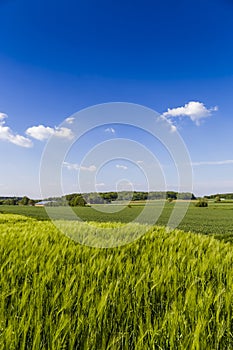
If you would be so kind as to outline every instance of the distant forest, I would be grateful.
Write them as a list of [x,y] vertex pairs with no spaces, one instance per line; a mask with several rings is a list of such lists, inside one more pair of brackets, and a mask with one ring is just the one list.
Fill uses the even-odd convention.
[[[132,192],[126,191],[122,191],[120,192],[103,192],[99,193],[95,192],[89,193],[74,193],[65,195],[61,197],[52,197],[44,199],[42,203],[40,199],[36,200],[31,199],[26,196],[22,197],[0,197],[0,205],[27,205],[32,206],[41,204],[47,206],[84,206],[94,204],[108,204],[116,202],[125,201],[134,201],[157,200],[194,200],[198,198],[192,193],[188,192],[184,192],[166,191],[143,192],[137,191]],[[228,193],[224,194],[216,194],[205,196],[203,198],[210,199],[216,199],[216,198],[228,200],[233,200],[233,193]]]
[[226,200],[233,200],[233,193],[227,193],[223,194],[219,193],[217,194],[216,194],[205,196],[204,197],[208,199],[216,199],[214,198],[219,197]]
[[[88,204],[106,204],[118,201],[137,201],[171,199],[169,200],[174,200],[178,199],[183,200],[192,200],[197,199],[193,193],[185,192],[179,193],[174,191],[170,191],[142,192],[136,191],[132,192],[126,191],[122,191],[120,192],[104,192],[98,193],[94,192],[90,193],[84,193],[82,194],[78,193],[68,194],[62,197],[52,197],[48,198],[43,201],[43,205],[50,206],[59,206],[63,205],[76,206],[84,206]],[[40,203],[41,200],[34,200],[26,196],[22,197],[0,197],[0,205],[28,205],[33,206]]]

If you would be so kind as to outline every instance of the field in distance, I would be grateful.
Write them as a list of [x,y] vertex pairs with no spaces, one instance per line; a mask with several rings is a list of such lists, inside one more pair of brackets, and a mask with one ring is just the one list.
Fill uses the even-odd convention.
[[[199,208],[195,207],[195,201],[191,201],[186,214],[178,228],[187,231],[205,234],[214,234],[217,238],[222,238],[229,241],[233,240],[233,202],[228,202],[214,203],[213,201],[209,201],[209,206],[206,208]],[[72,210],[82,221],[110,222],[121,222],[125,223],[133,221],[142,211],[144,207],[144,202],[132,202],[130,207],[119,204],[95,205],[95,207],[73,207]],[[45,207],[15,206],[8,206],[0,205],[0,213],[11,213],[25,215],[40,220],[49,220]],[[168,203],[166,202],[162,211],[155,223],[155,224],[160,226],[167,225],[170,216],[176,202]],[[66,211],[65,213],[63,207],[49,209],[54,217],[57,219],[72,219]],[[151,214],[155,213],[155,217],[156,217],[163,204],[161,201],[151,201],[149,203]],[[187,204],[183,201],[178,204],[181,206]],[[110,212],[116,210],[116,213]],[[145,223],[147,218],[145,216]]]

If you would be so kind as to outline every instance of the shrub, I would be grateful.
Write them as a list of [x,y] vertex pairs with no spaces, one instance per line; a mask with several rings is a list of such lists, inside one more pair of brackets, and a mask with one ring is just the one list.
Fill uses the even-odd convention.
[[200,198],[196,203],[195,206],[198,207],[208,207],[208,200],[204,198]]

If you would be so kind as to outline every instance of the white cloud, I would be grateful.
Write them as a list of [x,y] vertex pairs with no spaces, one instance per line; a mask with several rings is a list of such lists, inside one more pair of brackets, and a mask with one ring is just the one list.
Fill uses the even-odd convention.
[[104,130],[107,134],[108,133],[115,134],[115,129],[111,127],[107,128]]
[[135,162],[138,164],[143,164],[144,163],[143,160],[139,160]]
[[28,148],[33,146],[33,144],[31,140],[21,135],[17,134],[12,131],[10,127],[6,126],[5,125],[5,120],[8,116],[4,113],[0,113],[0,140],[7,141],[16,145],[22,147]]
[[64,120],[69,124],[73,124],[73,123],[75,119],[74,117],[69,117]]
[[172,133],[176,132],[177,131],[177,127],[174,125],[173,121],[172,121],[166,117],[163,115],[165,114],[161,115],[160,116],[160,120],[165,120],[169,129],[169,132]]
[[32,147],[33,144],[31,140],[23,136],[18,134],[14,134],[12,130],[8,127],[6,126],[0,125],[0,140],[8,141],[9,142],[19,146],[27,148]]
[[96,166],[95,165],[91,165],[88,167],[82,166],[81,165],[80,170],[93,172],[96,171]]
[[63,127],[59,128],[55,127],[54,129],[54,133],[53,135],[57,137],[63,138],[72,139],[74,136],[71,130],[68,128]]
[[8,117],[7,114],[0,112],[0,124],[4,124],[5,123],[5,119]]
[[101,187],[105,186],[105,183],[101,182],[103,183],[96,183],[95,186],[97,187]]
[[42,125],[38,125],[40,126],[35,126],[31,127],[26,130],[26,134],[38,140],[42,141],[48,138],[53,134],[54,130],[54,129],[50,127],[46,127]]
[[224,165],[233,164],[233,160],[224,160],[220,161],[208,161],[194,162],[193,161],[192,166],[196,166],[209,165]]
[[63,162],[63,166],[69,170],[79,170],[79,168],[80,168],[78,164],[74,163]]
[[63,166],[67,168],[69,170],[80,170],[92,172],[96,171],[96,167],[95,165],[91,165],[87,167],[85,166],[80,166],[79,164],[75,163],[63,162]]
[[175,125],[171,124],[170,127],[170,132],[173,133],[177,131],[177,127]]
[[[45,127],[44,125],[38,125],[40,126],[35,126],[31,127],[26,130],[26,135],[41,141],[48,139],[51,136],[55,136],[57,137],[70,139],[73,138],[73,134],[71,130],[69,128],[61,127],[57,127],[53,128],[49,127]],[[0,140],[5,140],[22,147],[32,147],[33,144],[31,140],[27,137],[17,134],[14,133],[9,127],[5,125],[5,120],[8,116],[4,113],[0,113]]]
[[57,137],[70,139],[73,138],[73,134],[71,130],[67,128],[63,127],[60,128],[56,127],[55,128],[47,127],[43,125],[38,125],[40,126],[35,126],[31,127],[26,130],[26,134],[31,137],[41,141],[48,139],[51,136],[55,136]]
[[116,167],[116,168],[126,170],[129,168],[126,166],[117,164]]
[[204,104],[201,102],[195,101],[191,101],[181,107],[174,108],[170,109],[169,107],[167,112],[163,113],[163,116],[167,118],[172,117],[170,118],[179,117],[189,117],[196,125],[200,125],[200,121],[205,118],[211,116],[212,112],[217,111],[218,107],[216,106],[212,108],[206,108]]

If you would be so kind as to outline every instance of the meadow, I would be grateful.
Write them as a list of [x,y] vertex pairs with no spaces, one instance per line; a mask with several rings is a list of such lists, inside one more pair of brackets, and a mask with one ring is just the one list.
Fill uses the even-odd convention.
[[[10,214],[0,214],[0,272],[1,284],[0,295],[0,350],[17,349],[54,350],[61,349],[108,350],[179,349],[233,349],[232,301],[233,297],[233,244],[217,240],[212,236],[188,233],[178,230],[168,232],[162,227],[154,227],[145,235],[131,244],[121,247],[106,249],[98,249],[81,245],[59,232],[53,224],[46,220],[42,221],[23,216]],[[105,223],[108,227],[123,225],[119,223]],[[82,232],[82,224],[76,223]],[[104,223],[96,223],[100,228]]]
[[[216,235],[217,238],[227,241],[233,240],[233,202],[214,203],[213,201],[209,201],[209,206],[206,208],[196,208],[195,201],[190,203],[187,212],[185,216],[177,228],[187,231],[204,234],[211,234]],[[143,203],[138,203],[136,202],[131,205],[131,208],[122,206],[122,210],[117,209],[117,213],[108,213],[104,207],[104,212],[100,212],[91,207],[75,207],[71,209],[84,221],[107,222],[120,222],[125,223],[130,222],[136,218],[144,208]],[[15,206],[6,206],[2,205],[0,208],[0,213],[7,213],[18,214],[41,220],[49,220],[45,207]],[[166,202],[161,214],[155,224],[161,226],[167,225],[169,218],[174,207],[174,202],[172,203],[167,203]],[[67,220],[74,219],[64,212],[64,208],[50,208],[55,219],[63,219]],[[155,212],[160,209],[161,204],[158,200],[151,203],[151,213]],[[114,208],[114,203],[109,206]],[[103,209],[100,204],[100,210]]]
[[[77,207],[72,209],[84,222],[73,221],[63,208],[50,208],[58,226],[65,232],[71,227],[72,234],[67,236],[59,231],[49,219],[45,208],[24,206],[0,206],[0,350],[31,349],[37,350],[78,349],[88,350],[181,349],[233,349],[233,312],[232,308],[233,292],[233,214],[233,203],[216,203],[209,201],[208,208],[197,208],[192,201],[187,212],[178,229],[168,232],[162,225],[166,225],[174,207],[174,203],[166,203],[154,227],[132,223],[125,225],[135,219],[143,209],[143,203],[135,203],[128,207],[116,207],[117,213],[107,212],[114,209],[114,205],[98,208],[106,211],[101,213],[90,207]],[[112,230],[115,241],[110,240],[110,244],[120,245],[113,248],[94,248],[96,241],[102,238],[103,247],[108,246],[105,241],[111,238],[108,233],[101,236],[102,228]],[[159,209],[159,202],[151,202],[150,209],[152,214]],[[128,239],[134,243],[122,246]],[[147,233],[141,236],[144,229]]]

